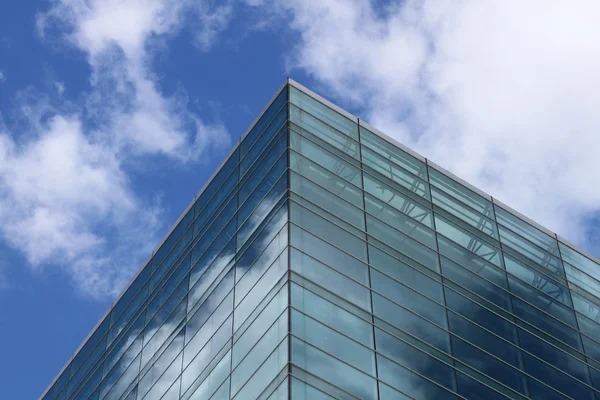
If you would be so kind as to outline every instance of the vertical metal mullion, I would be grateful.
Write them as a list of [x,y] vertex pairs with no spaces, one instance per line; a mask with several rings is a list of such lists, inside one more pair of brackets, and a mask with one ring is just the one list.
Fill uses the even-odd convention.
[[[574,315],[578,333],[581,343],[583,352],[585,356],[587,364],[591,364],[589,362],[587,353],[583,344],[583,339],[577,315],[579,313],[575,310],[572,297],[572,293],[569,284],[569,280],[567,276],[565,267],[561,252],[557,234],[555,232],[554,237],[555,238],[559,254],[559,258],[565,274],[566,286],[569,297],[571,304],[573,308],[573,315]],[[593,380],[590,367],[586,365],[588,371],[588,375],[590,379],[590,386],[593,386]]]
[[289,198],[291,185],[291,158],[290,145],[291,141],[290,124],[290,91],[289,78],[288,78],[286,106],[286,136],[287,140],[286,144],[287,168],[287,184],[286,197],[288,214],[287,212],[287,228],[288,234],[287,253],[288,257],[287,274],[287,283],[286,281],[288,296],[287,301],[288,333],[287,337],[288,345],[288,360],[287,364],[288,372],[286,379],[288,383],[288,399],[292,399],[292,388],[291,379],[292,367],[291,363],[292,359],[291,330],[292,330],[291,317],[291,253],[289,244],[291,240],[291,226],[290,222],[291,214],[291,207]]
[[442,271],[442,263],[440,251],[436,224],[435,221],[435,213],[433,205],[433,200],[431,196],[429,168],[428,160],[426,158],[425,163],[426,175],[428,187],[432,205],[432,219],[433,227],[435,235],[436,243],[436,249],[442,289],[444,297],[444,303],[446,318],[448,334],[448,339],[452,358],[451,360],[453,367],[454,382],[456,386],[455,388],[455,392],[458,393],[458,386],[457,371],[454,351],[453,348],[452,339],[451,328],[449,320],[447,299],[446,294],[446,288],[444,284],[444,279]]
[[[513,294],[510,285],[508,281],[508,274],[506,271],[506,264],[504,258],[504,249],[500,234],[499,223],[495,211],[494,197],[491,197],[493,218],[496,224],[497,229],[498,233],[498,242],[500,246],[501,253],[502,259],[502,264],[506,281],[507,289],[509,293],[510,316],[515,327],[517,346],[519,357],[521,364],[523,373],[528,371],[526,367],[522,350],[524,348],[521,343],[519,327],[515,318],[515,309],[513,303]],[[527,391],[527,395],[531,397],[531,392],[529,380],[529,376],[525,375],[525,387]],[[557,389],[551,388],[555,390]]]
[[236,195],[236,211],[235,215],[236,221],[236,233],[233,239],[235,242],[235,251],[233,259],[233,291],[232,295],[233,307],[231,315],[232,322],[231,335],[230,361],[229,384],[229,399],[232,399],[232,383],[233,361],[233,347],[234,343],[233,341],[235,330],[235,304],[236,282],[238,239],[238,229],[240,201],[239,193],[241,177],[241,150],[238,154],[239,160],[237,165],[238,171],[237,182],[235,187]]
[[375,329],[375,318],[373,300],[373,292],[371,274],[371,263],[369,249],[369,239],[367,231],[366,195],[365,193],[364,176],[364,167],[362,153],[362,149],[360,119],[357,119],[358,133],[358,144],[360,168],[361,185],[362,193],[362,209],[364,225],[367,261],[368,279],[370,302],[373,343],[374,354],[373,355],[375,363],[375,371],[377,394],[377,398],[381,399],[380,390],[380,384],[378,369],[377,351]]

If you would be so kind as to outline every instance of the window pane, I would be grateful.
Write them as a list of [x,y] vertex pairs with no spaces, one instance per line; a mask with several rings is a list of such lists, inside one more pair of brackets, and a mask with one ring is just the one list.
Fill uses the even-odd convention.
[[290,119],[294,124],[307,131],[340,150],[359,160],[359,151],[357,139],[357,135],[353,135],[352,140],[350,137],[305,111],[291,104],[290,109]]
[[341,132],[342,132],[358,141],[358,125],[356,122],[352,121],[299,90],[293,87],[290,87],[290,102]]
[[285,105],[287,101],[287,84],[286,86],[254,125],[250,132],[245,137],[240,146],[242,158],[249,150],[254,144],[273,119]]
[[431,185],[436,187],[454,198],[459,200],[478,212],[491,219],[494,219],[494,214],[492,204],[491,202],[440,172],[430,167],[429,170],[429,177]]

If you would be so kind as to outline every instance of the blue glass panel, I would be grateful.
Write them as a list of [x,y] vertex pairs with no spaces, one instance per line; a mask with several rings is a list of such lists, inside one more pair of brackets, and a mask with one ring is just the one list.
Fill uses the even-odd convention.
[[[507,398],[498,391],[495,391],[489,387],[484,385],[460,371],[458,371],[457,375],[458,393],[468,399],[504,400]],[[518,399],[526,399],[526,397],[522,397],[510,392],[509,398]]]
[[596,281],[600,281],[600,265],[583,255],[577,252],[568,246],[559,241],[559,246],[562,257],[565,261],[589,275],[595,279]]
[[[526,371],[539,380],[574,399],[581,400],[587,399],[594,400],[594,395],[592,389],[587,387],[553,368],[524,353],[524,359],[526,367]],[[542,389],[542,393],[546,393],[549,391],[540,385],[530,385],[531,393],[534,398],[542,398],[536,391]]]
[[43,400],[53,400],[57,396],[60,391],[66,384],[70,376],[70,363],[59,377],[54,383],[43,398]]
[[378,354],[377,359],[379,378],[386,383],[402,392],[416,399],[456,399],[456,396],[442,387],[411,371],[379,355]]
[[[255,144],[244,157],[240,164],[240,176],[242,177],[250,170],[256,171],[256,168],[262,168],[256,164],[256,163],[264,149],[269,147],[269,143],[279,132],[283,132],[285,130],[287,119],[287,108],[283,108],[257,140]],[[284,137],[283,144],[286,145],[287,139],[287,135],[283,135]],[[275,145],[275,147],[280,147],[280,145]]]
[[249,150],[254,144],[268,126],[286,103],[287,101],[287,96],[288,88],[286,86],[254,125],[250,131],[245,137],[240,146],[241,152],[241,156],[244,157]]
[[[198,400],[203,400],[211,398],[212,394],[216,392],[223,383],[230,371],[230,352],[228,352],[193,391],[193,393],[189,393],[181,398],[185,399]],[[182,393],[185,393],[184,386],[186,389],[189,385],[182,384]]]
[[295,378],[291,378],[291,392],[293,400],[335,400],[335,398],[328,395],[324,392],[309,385]]
[[194,210],[190,209],[182,219],[177,226],[161,246],[156,253],[153,258],[152,265],[152,270],[155,271],[160,265],[164,259],[166,257],[173,247],[188,229],[194,219]]
[[[140,304],[144,301],[147,295],[147,288],[146,284],[151,272],[151,267],[148,265],[141,270],[139,274],[123,294],[121,297],[111,310],[110,319],[111,330],[109,332],[109,344],[116,335],[113,331],[113,329],[119,329],[113,327],[118,320],[122,322],[119,318],[124,311],[128,309],[132,301],[136,300],[140,301],[138,294],[141,296],[141,300]],[[125,318],[126,322],[129,318],[129,317]],[[133,308],[137,310],[137,306]]]
[[194,206],[195,211],[194,213],[197,221],[207,220],[214,212],[204,208],[208,206],[218,207],[230,192],[232,187],[237,184],[239,177],[238,173],[239,151],[238,147],[227,160],[205,189],[197,200]]
[[292,350],[291,359],[294,364],[319,377],[331,383],[361,399],[368,400],[377,400],[377,385],[375,379],[344,363],[334,358],[320,350],[296,338],[291,339]]
[[[215,240],[205,244],[204,240],[200,241],[192,251],[192,266],[190,276],[190,287],[194,285],[209,265],[211,265],[230,241],[234,238],[237,226],[237,221],[233,220],[219,233]],[[226,260],[228,253],[221,254],[220,259],[227,263],[227,260]]]
[[367,214],[366,216],[367,230],[369,235],[385,243],[391,247],[434,271],[439,272],[438,257],[436,252],[432,249],[423,245],[410,237],[394,229],[388,225]]
[[[498,268],[479,259],[473,259],[470,266],[476,265],[480,267],[479,271],[468,269],[445,258],[441,257],[442,272],[445,278],[449,278],[452,282],[461,286],[502,308],[510,312],[511,310],[509,293],[501,288],[488,281],[505,286],[507,285],[506,277],[504,272]],[[483,277],[487,278],[487,280],[482,278]]]
[[[527,396],[526,381],[525,375],[508,365],[478,349],[465,341],[453,336],[452,339],[452,347],[454,356],[459,360],[472,367],[480,373],[484,374],[513,389]],[[503,392],[512,393],[500,387],[498,389]],[[504,344],[503,349],[511,346],[507,344]]]

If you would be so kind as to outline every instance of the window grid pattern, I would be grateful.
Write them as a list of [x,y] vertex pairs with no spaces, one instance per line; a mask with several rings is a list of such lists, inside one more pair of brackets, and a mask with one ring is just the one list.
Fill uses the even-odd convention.
[[514,214],[506,207],[464,185],[434,165],[410,154],[292,83],[284,87],[106,317],[42,399],[474,399],[600,399],[600,265],[573,248]]

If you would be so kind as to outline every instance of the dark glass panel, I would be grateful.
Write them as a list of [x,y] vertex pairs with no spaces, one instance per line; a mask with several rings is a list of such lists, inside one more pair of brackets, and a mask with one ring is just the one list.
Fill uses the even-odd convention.
[[287,96],[288,88],[286,86],[254,125],[250,131],[244,138],[240,146],[241,157],[243,158],[253,146],[254,144],[271,123],[274,118],[285,105],[287,101]]

